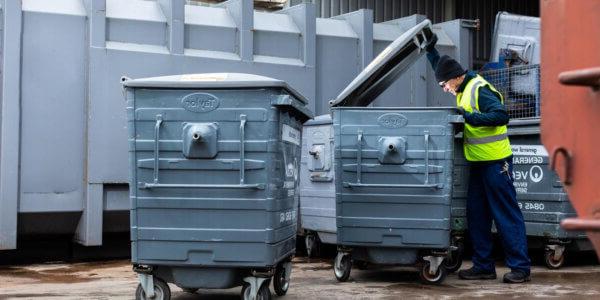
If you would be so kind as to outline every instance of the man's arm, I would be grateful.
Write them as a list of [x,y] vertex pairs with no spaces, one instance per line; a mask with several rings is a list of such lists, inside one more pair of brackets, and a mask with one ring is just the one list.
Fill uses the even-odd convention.
[[434,71],[435,70],[436,70],[438,62],[440,58],[439,52],[433,47],[429,50],[428,50],[426,55]]
[[480,112],[469,113],[465,113],[464,118],[465,118],[465,122],[473,126],[500,126],[507,125],[509,121],[509,117],[505,107],[494,93],[487,87],[483,87],[479,89],[479,106]]

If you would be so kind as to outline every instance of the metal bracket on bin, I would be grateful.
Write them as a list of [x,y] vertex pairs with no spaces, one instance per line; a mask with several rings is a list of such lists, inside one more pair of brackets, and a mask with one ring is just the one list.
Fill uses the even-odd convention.
[[139,281],[146,296],[151,299],[155,297],[155,293],[153,275],[149,274],[145,274],[139,273],[138,276]]
[[344,182],[342,183],[344,187],[350,188],[355,187],[368,187],[391,188],[435,188],[439,189],[444,187],[442,183],[429,183],[429,131],[424,132],[425,163],[424,184],[365,184],[361,182],[362,174],[362,148],[363,132],[359,130],[358,133],[357,156],[357,183]]
[[162,184],[158,182],[159,178],[159,150],[160,128],[163,121],[162,115],[156,115],[155,136],[154,159],[154,182],[152,183],[139,182],[137,186],[141,189],[162,188],[214,188],[218,189],[223,188],[246,189],[265,189],[266,184],[259,183],[257,184],[245,184],[245,128],[247,119],[246,115],[242,114],[240,116],[240,184]]

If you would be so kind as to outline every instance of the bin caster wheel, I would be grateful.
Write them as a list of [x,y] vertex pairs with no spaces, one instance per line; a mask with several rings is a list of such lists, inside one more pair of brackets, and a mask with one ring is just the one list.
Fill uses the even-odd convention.
[[309,234],[305,236],[305,244],[307,255],[307,257],[312,258],[318,256],[319,248],[319,240],[317,235],[313,233],[309,233]]
[[443,265],[449,274],[450,273],[456,272],[462,266],[464,253],[464,242],[460,241],[456,243],[457,250],[450,251],[450,252],[447,258],[444,260]]
[[[291,262],[281,264],[277,265],[273,279],[273,285],[275,293],[279,296],[283,296],[287,293],[289,286],[289,274],[287,273],[291,271]],[[289,263],[289,267],[285,267],[288,265]]]
[[335,259],[334,266],[334,274],[336,278],[339,282],[343,282],[347,281],[350,275],[352,266],[352,261],[350,255],[347,253],[343,253],[339,252]]
[[[271,298],[271,294],[269,289],[269,285],[267,281],[265,281],[260,287],[257,294],[255,299],[258,300],[270,300]],[[250,284],[246,283],[243,286],[241,293],[241,299],[244,300],[248,300],[252,299],[251,295],[252,291]]]
[[558,257],[557,258],[555,254],[555,250],[546,250],[544,256],[544,262],[548,269],[558,269],[562,267],[564,263],[564,258],[565,260],[564,254],[562,254]]
[[136,291],[135,300],[144,300],[148,299],[159,300],[171,300],[171,292],[169,287],[167,283],[160,279],[154,278],[153,282],[154,288],[155,297],[151,298],[147,297],[145,292],[143,289],[141,284],[138,284]]
[[430,271],[430,267],[431,263],[429,261],[425,261],[423,264],[419,273],[421,279],[423,283],[428,284],[440,284],[444,281],[447,274],[446,268],[442,265],[438,267],[435,273],[433,275]]

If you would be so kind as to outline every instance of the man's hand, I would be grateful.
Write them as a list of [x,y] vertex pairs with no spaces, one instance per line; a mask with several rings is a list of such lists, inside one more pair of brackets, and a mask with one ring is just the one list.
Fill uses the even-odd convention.
[[431,39],[425,48],[427,52],[430,52],[434,50],[435,48],[436,42],[437,44],[438,39],[437,35],[434,33],[433,32]]
[[458,108],[457,106],[457,109],[459,113],[459,114],[464,116],[466,112],[464,108],[459,106]]

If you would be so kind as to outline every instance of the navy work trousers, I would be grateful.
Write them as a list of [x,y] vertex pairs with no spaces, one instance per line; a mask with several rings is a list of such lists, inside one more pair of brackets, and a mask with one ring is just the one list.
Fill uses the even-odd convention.
[[505,160],[487,163],[471,163],[470,168],[470,175],[467,202],[467,218],[469,234],[474,248],[472,261],[476,269],[485,272],[495,272],[495,267],[492,252],[493,243],[491,230],[493,220],[500,235],[505,254],[506,265],[513,271],[521,271],[529,276],[531,263],[528,255],[528,251],[524,220],[523,216],[516,199],[516,193],[513,183],[513,173],[512,155]]

